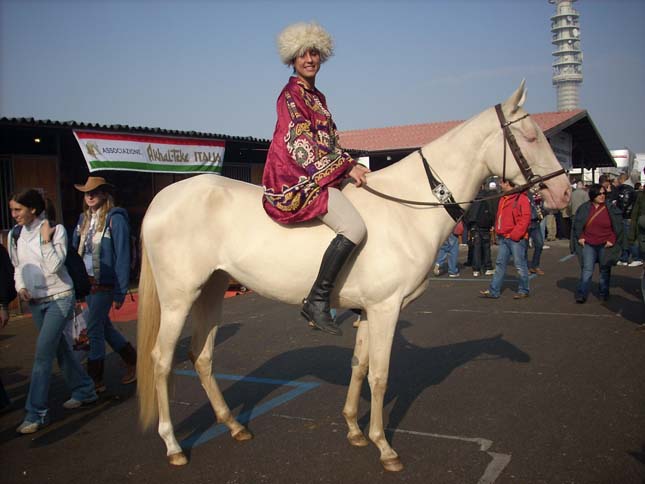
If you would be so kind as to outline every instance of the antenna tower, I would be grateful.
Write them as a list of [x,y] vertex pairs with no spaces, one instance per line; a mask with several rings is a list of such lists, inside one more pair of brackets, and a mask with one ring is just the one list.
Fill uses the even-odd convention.
[[554,56],[552,81],[557,90],[557,111],[567,111],[577,109],[579,104],[579,98],[578,89],[583,80],[582,69],[582,63],[583,55],[580,49],[580,37],[579,14],[572,5],[576,0],[547,0],[552,4],[556,4],[556,13],[551,18],[552,43],[555,47]]

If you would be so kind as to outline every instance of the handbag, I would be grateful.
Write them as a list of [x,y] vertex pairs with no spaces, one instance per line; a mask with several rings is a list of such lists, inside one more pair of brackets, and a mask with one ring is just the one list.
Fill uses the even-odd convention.
[[72,318],[69,319],[64,330],[64,334],[73,350],[76,357],[80,363],[86,358],[90,348],[89,339],[87,332],[87,322],[89,315],[89,309],[87,306],[83,307],[79,304],[75,308]]

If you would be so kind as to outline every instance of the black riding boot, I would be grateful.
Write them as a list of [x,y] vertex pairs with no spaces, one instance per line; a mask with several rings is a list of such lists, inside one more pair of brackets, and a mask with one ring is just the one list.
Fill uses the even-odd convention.
[[304,299],[301,314],[317,328],[328,333],[336,335],[343,334],[331,316],[330,311],[330,295],[338,275],[356,245],[348,239],[342,235],[338,235],[332,240],[323,257],[317,278],[308,296]]

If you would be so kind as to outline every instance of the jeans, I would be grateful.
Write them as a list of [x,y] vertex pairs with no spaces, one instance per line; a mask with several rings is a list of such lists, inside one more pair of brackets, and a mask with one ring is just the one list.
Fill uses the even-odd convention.
[[39,304],[29,304],[33,320],[39,331],[36,341],[36,346],[29,390],[26,402],[26,421],[46,424],[48,415],[48,409],[47,402],[54,356],[56,357],[67,387],[72,391],[71,397],[80,401],[96,399],[96,395],[93,382],[80,365],[63,333],[66,324],[73,316],[75,301],[74,294],[67,297]]
[[490,242],[491,244],[490,230],[477,227],[471,230],[472,236],[472,252],[473,250],[472,265],[473,271],[479,272],[492,269],[491,251]]
[[[641,260],[639,246],[638,241],[630,246],[623,249],[620,259],[621,262],[629,262],[630,254],[632,261]],[[631,219],[623,219],[623,226],[625,234],[629,234],[631,226]]]
[[581,277],[576,290],[576,297],[586,299],[588,295],[593,274],[596,262],[600,265],[599,293],[600,297],[607,297],[609,293],[609,289],[611,270],[611,266],[605,266],[600,263],[604,254],[605,249],[604,245],[597,245],[585,244],[582,248],[582,260]]
[[546,217],[545,215],[540,222],[539,224],[540,230],[542,237],[543,241],[547,239],[546,236],[546,226],[547,222]]
[[441,246],[435,263],[440,266],[448,259],[448,270],[449,274],[459,274],[458,263],[458,258],[459,244],[457,236],[451,233],[446,241]]
[[526,257],[527,245],[527,239],[522,239],[516,242],[509,238],[498,236],[498,240],[499,250],[497,255],[495,272],[489,288],[489,291],[492,297],[499,297],[501,293],[501,288],[506,272],[506,267],[511,256],[513,257],[514,263],[518,273],[519,279],[518,293],[525,294],[529,294],[529,277]]
[[534,249],[533,256],[529,265],[529,268],[534,269],[540,267],[540,261],[544,243],[544,239],[543,239],[539,224],[536,223],[534,228],[532,224],[529,230],[529,238],[532,240]]
[[89,312],[87,324],[88,325],[87,332],[89,340],[90,348],[88,359],[93,360],[100,360],[105,358],[105,341],[112,347],[114,351],[118,352],[127,345],[127,341],[122,335],[113,325],[109,317],[109,312],[113,302],[114,297],[112,291],[101,291],[87,296],[86,301],[88,305]]

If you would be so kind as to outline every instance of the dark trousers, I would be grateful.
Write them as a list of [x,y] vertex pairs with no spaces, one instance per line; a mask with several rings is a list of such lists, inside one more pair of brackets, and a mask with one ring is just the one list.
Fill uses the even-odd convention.
[[473,271],[483,271],[493,269],[491,258],[491,244],[490,229],[476,227],[471,231],[472,249],[472,265]]
[[[539,223],[532,224],[529,228],[529,237],[533,244],[533,250],[534,248],[533,256],[529,263],[529,269],[534,269],[540,267],[540,262],[542,250],[543,250],[544,242],[540,228]],[[528,253],[527,258],[528,260]]]

